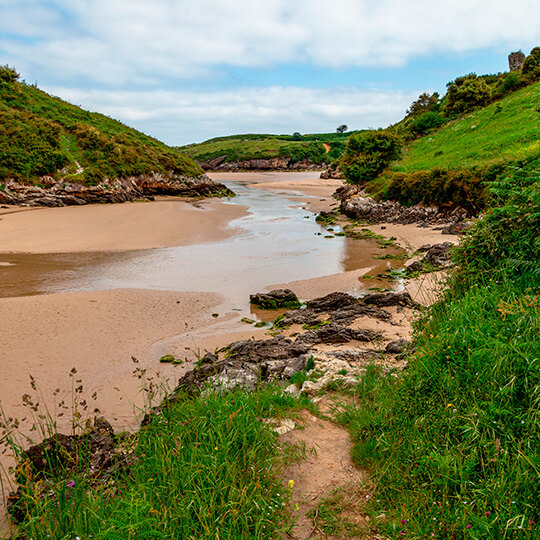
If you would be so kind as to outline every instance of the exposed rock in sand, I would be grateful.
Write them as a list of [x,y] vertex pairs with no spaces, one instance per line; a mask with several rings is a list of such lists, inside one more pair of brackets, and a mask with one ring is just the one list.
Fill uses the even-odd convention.
[[51,176],[41,180],[43,187],[19,183],[13,180],[8,180],[5,185],[4,190],[0,192],[0,204],[6,204],[32,206],[47,206],[51,207],[103,203],[120,203],[137,199],[159,195],[191,197],[210,196],[230,196],[234,194],[225,186],[215,182],[205,175],[198,178],[192,178],[176,175],[167,176],[156,173],[149,175],[106,181],[94,186],[89,186],[73,182],[55,181]]

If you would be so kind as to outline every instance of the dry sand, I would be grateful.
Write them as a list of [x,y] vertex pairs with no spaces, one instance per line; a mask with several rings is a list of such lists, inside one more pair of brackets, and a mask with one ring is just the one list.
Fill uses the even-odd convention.
[[5,211],[0,216],[0,252],[21,253],[61,253],[87,251],[119,251],[165,247],[217,241],[231,236],[235,231],[227,226],[230,221],[246,214],[246,208],[236,205],[228,205],[216,200],[190,201],[165,199],[158,201],[32,209],[28,211]]

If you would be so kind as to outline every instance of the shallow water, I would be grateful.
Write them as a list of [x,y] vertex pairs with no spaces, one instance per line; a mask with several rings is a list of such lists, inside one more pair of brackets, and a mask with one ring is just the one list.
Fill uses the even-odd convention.
[[249,214],[229,224],[239,232],[228,239],[217,242],[167,248],[120,252],[73,253],[65,254],[18,254],[0,255],[0,297],[31,295],[47,293],[125,288],[140,288],[185,291],[206,291],[222,293],[230,300],[244,304],[249,294],[274,284],[329,275],[373,265],[372,255],[379,249],[373,241],[337,237],[315,222],[314,214],[302,208],[301,204],[292,200],[299,193],[283,190],[266,190],[249,187],[246,181],[227,181],[226,184],[238,195],[228,200],[227,204],[248,206]]

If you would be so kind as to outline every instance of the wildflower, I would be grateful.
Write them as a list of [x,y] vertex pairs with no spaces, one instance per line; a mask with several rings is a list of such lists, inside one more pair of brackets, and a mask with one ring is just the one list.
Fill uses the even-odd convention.
[[216,452],[218,449],[217,445],[214,449]]
[[485,517],[489,517],[490,516],[490,512],[489,511],[485,511]]
[[466,529],[471,529],[471,525],[469,524],[467,524],[466,527]]
[[295,483],[294,479],[290,479],[288,482],[289,489],[293,489],[293,488],[295,484]]
[[402,525],[405,525],[406,524],[406,520],[404,519],[402,519],[401,522]]
[[299,505],[297,502],[295,505],[295,510],[298,511],[299,511]]
[[72,488],[75,486],[75,481],[73,480],[67,484],[67,487]]

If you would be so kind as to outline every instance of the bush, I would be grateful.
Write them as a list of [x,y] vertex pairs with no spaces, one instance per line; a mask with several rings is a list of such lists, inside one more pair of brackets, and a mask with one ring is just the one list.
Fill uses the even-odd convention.
[[425,93],[421,94],[417,100],[412,103],[410,107],[407,111],[407,116],[415,116],[431,111],[437,111],[439,108],[439,94],[436,92],[432,94]]
[[410,173],[392,173],[390,182],[385,194],[386,198],[398,201],[406,205],[422,203],[440,206],[461,207],[472,213],[477,213],[485,207],[487,200],[486,186],[489,182],[494,180],[501,171],[503,166],[493,166],[484,170],[475,168],[458,170],[446,170],[436,169],[425,171],[418,171]]
[[447,115],[459,115],[470,111],[478,107],[485,106],[491,100],[492,94],[491,88],[485,78],[480,78],[475,74],[471,74],[466,76],[457,78],[454,82],[449,83],[446,88],[448,88],[443,109]]
[[348,140],[340,165],[346,179],[351,183],[365,183],[377,177],[388,165],[393,160],[399,157],[401,146],[396,136],[389,131],[370,131],[362,132],[352,135]]
[[492,274],[504,263],[505,273],[519,274],[529,272],[540,278],[540,237],[537,233],[540,229],[540,174],[538,170],[540,159],[536,158],[517,167],[509,168],[495,181],[490,186],[493,207],[487,213],[484,218],[475,225],[456,251],[456,258],[459,264],[460,271],[459,275],[466,280],[470,278],[475,279],[479,274],[486,275]]
[[445,123],[445,119],[440,113],[432,111],[428,111],[419,115],[414,119],[410,125],[411,132],[418,135],[422,135],[427,133],[430,131],[439,127]]
[[523,74],[528,76],[530,79],[535,80],[540,78],[540,47],[534,47],[528,57],[525,59],[522,71]]
[[7,65],[0,66],[0,83],[10,83],[14,82],[18,80],[20,76],[18,72],[13,68]]

